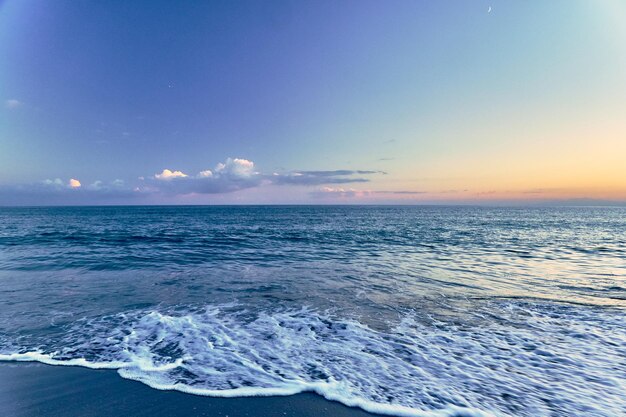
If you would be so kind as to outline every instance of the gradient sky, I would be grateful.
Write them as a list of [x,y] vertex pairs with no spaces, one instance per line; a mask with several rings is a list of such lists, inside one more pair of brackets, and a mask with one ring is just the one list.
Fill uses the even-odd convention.
[[622,1],[366,1],[274,2],[66,1],[0,0],[0,204],[289,203],[391,203],[525,201],[579,198],[626,200],[626,3]]

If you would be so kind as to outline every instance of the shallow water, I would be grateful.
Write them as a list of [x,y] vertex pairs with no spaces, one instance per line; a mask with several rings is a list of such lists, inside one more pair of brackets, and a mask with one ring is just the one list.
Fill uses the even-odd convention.
[[324,207],[90,207],[86,208],[0,208],[0,359],[114,368],[125,378],[137,379],[158,389],[176,389],[203,395],[285,395],[308,390],[368,410],[395,415],[614,416],[626,413],[626,254],[626,208],[574,208]]

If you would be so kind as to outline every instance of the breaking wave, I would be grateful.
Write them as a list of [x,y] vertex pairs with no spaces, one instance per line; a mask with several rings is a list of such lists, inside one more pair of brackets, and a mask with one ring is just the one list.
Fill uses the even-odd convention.
[[328,399],[376,413],[400,416],[468,416],[617,415],[626,410],[626,354],[626,328],[623,321],[623,312],[568,305],[508,300],[482,303],[466,321],[427,319],[411,311],[401,313],[397,321],[381,327],[311,309],[251,311],[234,304],[194,308],[173,307],[159,311],[145,309],[80,321],[68,326],[59,337],[38,344],[32,340],[4,345],[0,361],[36,361],[53,365],[74,365],[100,369],[116,369],[122,377],[140,381],[156,389],[176,390],[199,395],[227,397],[289,395],[307,391],[315,392]]

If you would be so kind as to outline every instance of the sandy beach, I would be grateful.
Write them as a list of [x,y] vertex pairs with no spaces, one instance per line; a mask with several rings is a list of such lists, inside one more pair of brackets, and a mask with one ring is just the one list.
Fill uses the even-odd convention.
[[47,416],[52,417],[82,416],[86,417],[135,416],[231,416],[281,417],[290,416],[306,417],[311,416],[358,417],[374,416],[369,413],[326,400],[318,395],[310,393],[281,397],[215,398],[198,396],[172,391],[158,391],[138,382],[123,379],[113,370],[94,370],[77,367],[64,367],[45,365],[37,363],[6,363],[0,363],[0,415],[15,417]]

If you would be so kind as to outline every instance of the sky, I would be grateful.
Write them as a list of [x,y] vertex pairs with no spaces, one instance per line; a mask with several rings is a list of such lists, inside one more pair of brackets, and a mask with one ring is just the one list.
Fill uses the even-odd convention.
[[615,0],[581,1],[252,1],[140,1],[0,0],[0,205],[113,204],[448,204],[591,200],[626,201],[626,2]]

